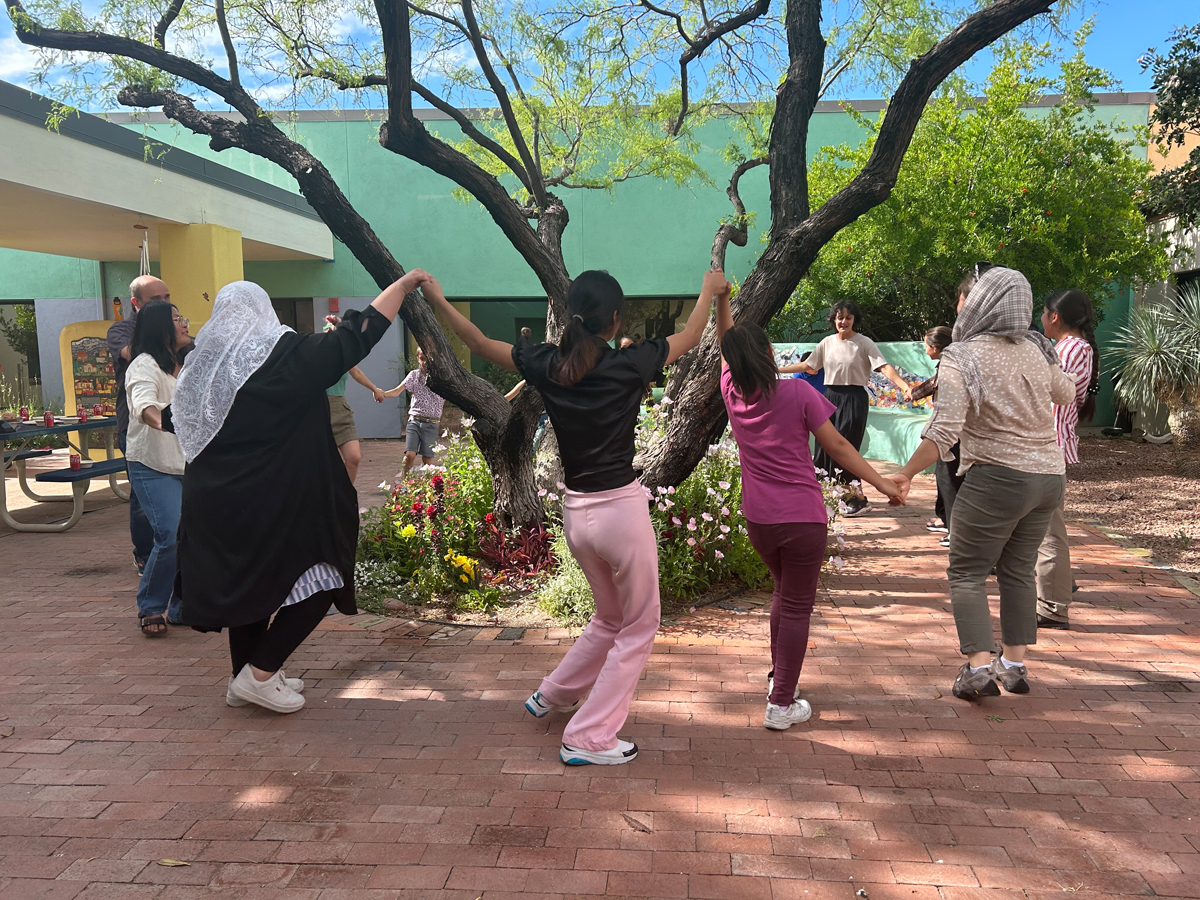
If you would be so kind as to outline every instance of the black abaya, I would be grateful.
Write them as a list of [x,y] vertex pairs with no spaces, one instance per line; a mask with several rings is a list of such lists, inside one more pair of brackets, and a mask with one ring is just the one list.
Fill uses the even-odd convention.
[[266,361],[242,386],[219,432],[185,469],[178,546],[177,588],[182,596],[182,620],[201,631],[248,625],[269,618],[283,604],[299,576],[318,563],[328,563],[340,572],[345,586],[333,594],[339,612],[356,613],[353,573],[359,524],[357,496],[333,438],[325,391],[365,357],[389,327],[390,321],[371,307],[364,312],[349,311],[335,330],[319,335],[283,334]]

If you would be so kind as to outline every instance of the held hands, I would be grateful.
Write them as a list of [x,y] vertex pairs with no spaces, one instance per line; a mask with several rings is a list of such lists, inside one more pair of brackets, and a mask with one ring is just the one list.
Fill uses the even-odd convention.
[[387,395],[383,390],[378,387],[371,388],[372,395],[376,403],[382,403]]
[[905,475],[899,473],[888,476],[884,476],[883,481],[884,488],[890,485],[895,485],[895,493],[889,490],[885,492],[889,498],[889,505],[906,505],[906,499],[911,487],[911,479]]
[[395,283],[405,295],[433,280],[432,276],[423,270],[419,269],[413,269],[406,273],[399,279]]
[[906,402],[913,402],[913,390],[911,385],[907,385],[906,387],[902,389],[902,394]]
[[702,296],[717,299],[729,295],[732,285],[727,280],[723,271],[717,270],[708,270],[703,277],[701,292]]

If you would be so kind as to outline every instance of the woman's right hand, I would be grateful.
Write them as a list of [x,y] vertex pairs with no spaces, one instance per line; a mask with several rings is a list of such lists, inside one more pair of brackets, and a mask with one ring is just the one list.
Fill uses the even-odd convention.
[[710,297],[715,298],[729,291],[731,286],[727,280],[723,271],[717,270],[710,270],[705,272],[703,277],[701,293]]
[[898,473],[888,476],[883,476],[880,488],[885,495],[889,497],[889,505],[906,505],[906,499],[911,487],[911,479],[904,475]]
[[426,283],[432,280],[432,276],[420,268],[408,271],[396,282],[405,294],[412,292]]

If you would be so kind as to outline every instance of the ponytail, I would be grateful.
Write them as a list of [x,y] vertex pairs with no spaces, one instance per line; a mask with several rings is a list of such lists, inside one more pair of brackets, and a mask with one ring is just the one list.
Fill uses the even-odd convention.
[[1094,418],[1099,377],[1099,350],[1095,335],[1094,310],[1090,299],[1085,292],[1075,289],[1068,289],[1056,293],[1047,300],[1045,306],[1047,311],[1057,314],[1068,328],[1079,331],[1092,350],[1092,358],[1091,371],[1084,401],[1079,405],[1079,419],[1083,422],[1089,422]]
[[606,343],[597,336],[612,328],[614,314],[622,314],[626,301],[619,282],[605,271],[589,270],[581,273],[571,284],[567,294],[566,308],[569,318],[558,345],[558,357],[553,367],[553,377],[562,386],[574,386],[597,365]]

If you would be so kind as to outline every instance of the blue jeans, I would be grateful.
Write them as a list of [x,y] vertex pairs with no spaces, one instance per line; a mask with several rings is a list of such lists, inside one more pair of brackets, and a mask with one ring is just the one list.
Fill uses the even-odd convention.
[[[133,553],[139,565],[143,565],[149,557],[153,547],[153,532],[131,481],[131,494],[129,504],[130,526],[130,532],[133,544]],[[127,432],[123,432],[118,435],[118,446],[122,454],[126,453],[127,439]]]
[[130,481],[142,502],[144,511],[153,534],[153,546],[146,563],[137,594],[138,615],[145,616],[166,613],[169,620],[178,621],[180,603],[174,592],[176,569],[177,534],[180,520],[182,492],[182,476],[160,472],[130,459],[127,464]]

